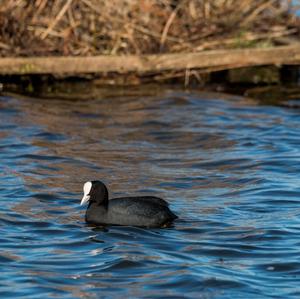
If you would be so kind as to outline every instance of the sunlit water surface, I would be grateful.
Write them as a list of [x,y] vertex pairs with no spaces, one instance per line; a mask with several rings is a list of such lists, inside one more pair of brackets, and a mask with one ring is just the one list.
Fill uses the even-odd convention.
[[[166,91],[157,96],[110,97],[84,101],[48,100],[0,96],[0,239],[1,253],[0,298],[244,298],[300,298],[300,110],[260,105],[251,100],[221,94],[190,93]],[[103,228],[87,226],[84,221],[85,207],[79,205],[82,194],[82,183],[94,179],[100,179],[108,185],[111,197],[125,195],[153,195],[165,198],[180,218],[173,226],[165,229],[151,229],[112,226]]]

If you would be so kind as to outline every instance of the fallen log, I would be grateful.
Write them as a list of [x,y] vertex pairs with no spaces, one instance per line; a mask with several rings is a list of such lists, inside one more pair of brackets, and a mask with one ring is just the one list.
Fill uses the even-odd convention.
[[125,56],[110,56],[70,57],[34,57],[0,58],[0,75],[7,75],[44,74],[72,75],[94,73],[105,73],[114,72],[124,74],[133,72],[140,73],[152,72],[157,73],[164,71],[172,71],[192,69],[201,69],[205,72],[216,69],[221,70],[251,66],[268,65],[281,65],[300,64],[300,45],[295,46],[286,46],[260,49],[260,48],[247,49],[215,50],[202,52],[188,53],[180,53],[153,55],[145,55],[137,56],[133,55]]

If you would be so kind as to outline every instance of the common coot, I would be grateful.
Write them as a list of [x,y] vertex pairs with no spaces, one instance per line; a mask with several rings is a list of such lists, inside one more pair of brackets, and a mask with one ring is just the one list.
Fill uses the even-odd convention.
[[166,201],[160,198],[151,196],[126,197],[110,199],[109,201],[108,191],[104,183],[97,181],[89,181],[84,184],[83,189],[84,195],[81,201],[81,205],[82,205],[88,202],[88,206],[85,217],[86,222],[89,223],[99,225],[107,224],[132,226],[147,227],[159,227],[166,226],[178,217],[170,210]]

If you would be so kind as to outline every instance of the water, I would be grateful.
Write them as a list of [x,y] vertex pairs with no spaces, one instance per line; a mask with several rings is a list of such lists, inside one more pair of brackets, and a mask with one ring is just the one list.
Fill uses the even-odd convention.
[[[192,92],[165,91],[156,96],[107,97],[102,99],[81,101],[27,99],[1,96],[0,101],[0,222],[1,262],[0,298],[230,298],[299,298],[300,255],[300,112],[296,109],[260,105],[253,101],[233,96]],[[85,208],[79,205],[82,194],[82,183],[92,179],[101,179],[108,185],[111,196],[152,194],[167,199],[180,218],[172,227],[165,229],[149,229],[129,227],[91,227],[84,223]]]
[[299,17],[300,13],[300,1],[298,0],[292,0],[291,4],[292,4],[291,6],[294,10],[297,16],[298,15]]

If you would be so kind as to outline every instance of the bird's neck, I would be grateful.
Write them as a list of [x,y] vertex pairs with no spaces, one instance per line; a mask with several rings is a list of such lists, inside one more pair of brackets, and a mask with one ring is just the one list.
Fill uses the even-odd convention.
[[105,199],[101,201],[90,201],[88,207],[89,208],[94,207],[94,208],[98,207],[102,207],[106,209],[107,209],[108,205],[108,199]]

